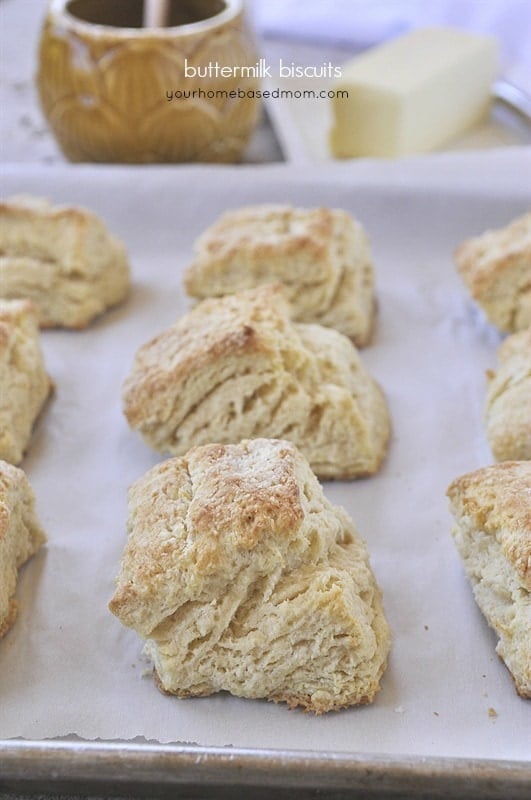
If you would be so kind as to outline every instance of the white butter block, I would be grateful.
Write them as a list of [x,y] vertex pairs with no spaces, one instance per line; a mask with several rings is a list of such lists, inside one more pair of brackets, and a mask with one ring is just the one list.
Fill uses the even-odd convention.
[[491,97],[491,86],[497,74],[498,48],[496,39],[447,28],[427,28],[417,30],[375,48],[346,63],[342,70],[342,77],[335,82],[334,89],[348,90],[348,98],[335,96],[332,102],[334,121],[330,139],[331,151],[339,158],[358,156],[381,156],[388,157],[427,152],[439,147],[471,127],[487,114]]

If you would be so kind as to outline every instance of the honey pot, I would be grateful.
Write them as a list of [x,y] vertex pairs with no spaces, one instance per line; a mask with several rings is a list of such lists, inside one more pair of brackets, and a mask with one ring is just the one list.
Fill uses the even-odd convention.
[[242,0],[168,0],[168,18],[166,27],[143,27],[143,0],[51,0],[40,39],[37,85],[44,114],[65,156],[72,161],[139,163],[168,162],[233,162],[240,159],[259,117],[258,80],[252,69],[257,60],[257,53],[245,19]]

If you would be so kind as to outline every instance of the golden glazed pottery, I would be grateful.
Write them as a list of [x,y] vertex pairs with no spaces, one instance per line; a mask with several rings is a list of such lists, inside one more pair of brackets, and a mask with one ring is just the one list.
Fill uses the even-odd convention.
[[[142,0],[51,0],[41,37],[37,81],[43,111],[66,157],[72,161],[118,162],[131,163],[201,161],[206,162],[233,162],[240,157],[257,122],[260,102],[254,96],[260,82],[243,68],[256,65],[257,55],[245,24],[241,0],[170,0],[169,28],[142,28]],[[229,77],[216,77],[216,64],[218,73],[224,65]],[[213,74],[203,78],[206,69]]]

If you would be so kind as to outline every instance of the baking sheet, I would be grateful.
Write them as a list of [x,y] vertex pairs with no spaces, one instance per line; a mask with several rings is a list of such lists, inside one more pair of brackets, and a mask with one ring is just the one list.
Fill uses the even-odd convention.
[[[37,496],[38,510],[49,537],[48,546],[23,569],[18,595],[21,611],[16,625],[0,644],[0,738],[41,739],[74,735],[85,739],[196,743],[200,745],[517,760],[531,760],[528,736],[531,706],[516,696],[509,674],[494,652],[495,638],[476,607],[449,534],[451,521],[444,492],[451,478],[491,461],[481,422],[485,369],[492,366],[499,336],[473,308],[451,264],[451,251],[462,238],[505,223],[531,205],[525,175],[531,165],[530,150],[472,157],[452,156],[307,170],[292,168],[109,168],[105,167],[3,168],[4,193],[27,192],[50,196],[54,201],[83,203],[97,211],[128,244],[135,285],[130,301],[83,332],[44,332],[46,361],[57,388],[36,429],[30,452],[24,463]],[[191,700],[164,697],[154,686],[136,634],[123,628],[106,609],[123,544],[127,486],[159,459],[128,429],[120,410],[120,388],[137,347],[180,315],[188,305],[181,286],[181,272],[191,258],[193,238],[226,207],[266,201],[345,207],[361,219],[372,237],[378,286],[379,316],[375,339],[363,357],[386,391],[395,429],[388,460],[378,477],[351,483],[326,483],[327,497],[346,506],[367,542],[393,634],[393,650],[381,692],[372,706],[315,717],[260,701],[245,701],[225,695]]]

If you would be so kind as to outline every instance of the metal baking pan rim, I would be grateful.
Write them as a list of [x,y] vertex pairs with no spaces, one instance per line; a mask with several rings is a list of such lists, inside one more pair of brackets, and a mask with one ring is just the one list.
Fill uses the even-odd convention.
[[298,793],[321,791],[367,793],[374,797],[401,793],[413,797],[443,793],[447,797],[528,799],[531,782],[531,763],[521,761],[362,754],[335,752],[207,747],[192,745],[165,745],[122,743],[37,741],[0,739],[0,790],[28,789],[35,787],[52,791],[67,787],[69,791],[80,790],[127,792],[128,797],[155,796],[154,792],[188,787],[205,788],[256,787],[261,790],[289,790]]

